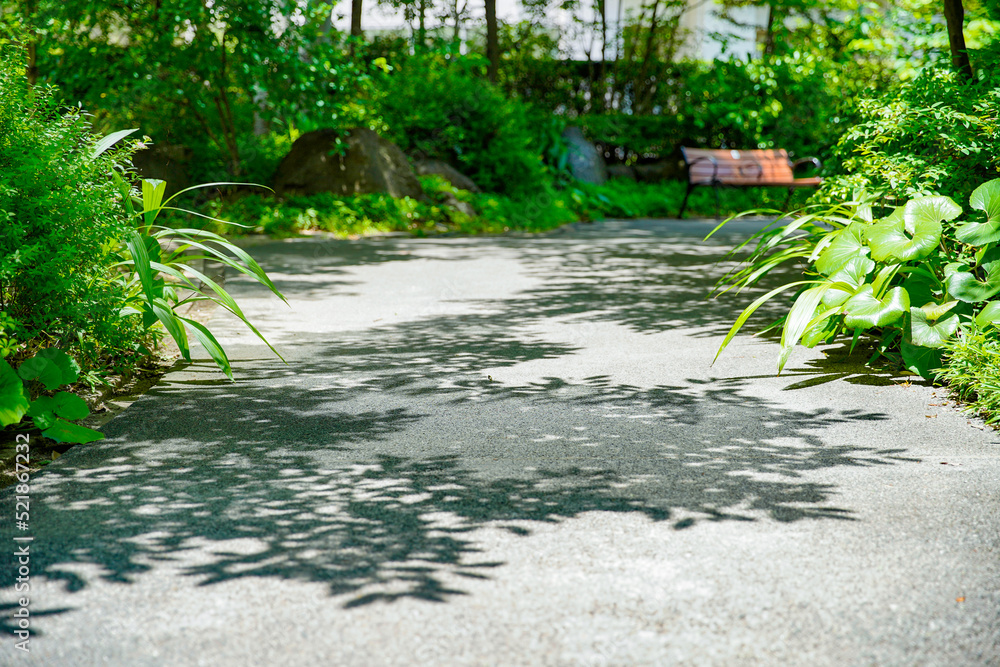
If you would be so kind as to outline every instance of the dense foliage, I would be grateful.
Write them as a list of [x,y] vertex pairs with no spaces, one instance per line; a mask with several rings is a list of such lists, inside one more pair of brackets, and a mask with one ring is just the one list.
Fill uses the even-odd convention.
[[439,56],[408,59],[388,76],[380,100],[379,109],[389,137],[405,151],[416,156],[442,159],[455,165],[485,190],[506,194],[521,194],[529,192],[545,179],[537,137],[532,128],[530,110],[521,102],[506,97],[484,78],[484,62],[476,58],[454,58],[447,61]]
[[122,202],[122,196],[107,174],[126,165],[132,148],[127,145],[91,158],[96,142],[87,117],[78,110],[61,110],[51,89],[37,87],[29,90],[17,50],[5,49],[0,60],[0,274],[0,320],[5,342],[4,356],[23,357],[40,348],[56,344],[71,351],[85,369],[131,366],[148,353],[143,344],[148,340],[138,317],[121,317],[128,293],[113,268],[120,259],[116,249],[130,227]]
[[798,287],[797,297],[783,321],[779,372],[797,343],[809,346],[832,341],[845,332],[857,339],[863,332],[878,338],[881,355],[898,349],[906,368],[927,378],[940,366],[940,350],[962,325],[988,326],[1000,320],[1000,303],[992,300],[1000,291],[1000,178],[978,186],[968,201],[975,214],[965,221],[956,220],[964,210],[947,196],[919,196],[877,218],[869,198],[807,213],[803,211],[755,234],[756,246],[743,267],[722,280],[721,289],[745,288],[784,262],[803,261],[807,264],[805,279],[784,284],[755,300],[740,316],[720,348],[720,352],[759,306],[781,293]]
[[964,201],[979,184],[1000,172],[1000,67],[984,67],[976,81],[966,83],[950,70],[929,68],[897,91],[890,94],[861,99],[858,104],[861,121],[847,130],[837,144],[838,164],[834,165],[838,175],[828,180],[823,193],[829,199],[847,198],[854,189],[864,187],[890,199],[900,201],[910,197],[933,194],[945,195]]

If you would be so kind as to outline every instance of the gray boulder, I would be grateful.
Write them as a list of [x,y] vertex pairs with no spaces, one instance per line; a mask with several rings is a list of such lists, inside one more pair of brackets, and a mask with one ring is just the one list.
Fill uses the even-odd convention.
[[[413,170],[402,151],[395,144],[364,128],[355,128],[343,136],[336,130],[324,129],[303,134],[295,141],[289,153],[280,163],[274,176],[274,190],[280,194],[311,194],[329,192],[340,195],[351,195],[383,192],[395,197],[423,198],[423,191]],[[343,145],[338,148],[336,141],[339,136]]]
[[481,192],[480,188],[469,178],[448,163],[438,160],[431,160],[418,160],[415,166],[417,174],[422,176],[433,175],[441,176],[455,188],[476,193]]
[[568,166],[573,176],[579,180],[597,185],[603,184],[608,177],[606,165],[603,157],[594,145],[585,138],[581,128],[577,127],[567,127],[562,136],[568,147]]

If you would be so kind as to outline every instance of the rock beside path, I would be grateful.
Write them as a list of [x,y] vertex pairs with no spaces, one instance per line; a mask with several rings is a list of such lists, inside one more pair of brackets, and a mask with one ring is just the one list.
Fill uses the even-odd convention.
[[277,194],[313,194],[328,192],[339,195],[386,193],[394,197],[424,198],[422,188],[404,153],[394,144],[368,129],[356,128],[343,135],[333,129],[323,129],[304,134],[296,140],[289,153],[279,165],[273,181]]
[[568,166],[573,176],[577,179],[591,184],[600,185],[606,182],[608,178],[607,168],[603,157],[598,151],[594,144],[588,141],[579,127],[567,127],[562,136],[568,147]]

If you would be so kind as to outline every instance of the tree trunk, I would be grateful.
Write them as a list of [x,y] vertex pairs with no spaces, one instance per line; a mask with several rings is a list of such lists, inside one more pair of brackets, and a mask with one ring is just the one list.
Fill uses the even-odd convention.
[[362,14],[362,0],[351,0],[351,25],[350,32],[351,36],[358,37],[362,36],[361,18]]
[[499,50],[498,29],[496,9],[496,0],[485,0],[486,36],[486,54],[488,61],[488,78],[493,84],[497,81],[499,66],[500,54]]
[[768,4],[768,18],[766,26],[763,54],[768,57],[774,55],[775,43],[774,28],[776,11],[773,3]]
[[37,65],[37,33],[35,28],[36,22],[36,2],[32,0],[27,2],[25,7],[26,13],[25,19],[28,26],[28,41],[26,45],[27,55],[27,77],[30,88],[36,84],[38,78],[39,72]]
[[418,36],[417,43],[415,46],[415,53],[420,53],[425,49],[426,45],[426,0],[418,0]]
[[964,38],[963,28],[964,16],[964,11],[962,0],[944,0],[944,13],[946,21],[952,62],[953,67],[960,76],[968,81],[973,80],[973,73]]
[[595,87],[600,111],[606,111],[607,107],[607,50],[608,28],[606,0],[597,0],[597,3],[600,16],[601,42],[601,54],[600,83]]

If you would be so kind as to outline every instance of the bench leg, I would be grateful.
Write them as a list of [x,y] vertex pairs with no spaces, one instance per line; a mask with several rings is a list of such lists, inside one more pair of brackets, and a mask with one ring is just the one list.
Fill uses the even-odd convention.
[[689,183],[683,200],[682,205],[678,214],[678,219],[682,219],[688,200],[690,194],[694,187]]
[[720,207],[720,196],[719,192],[720,190],[720,186],[717,182],[714,186],[715,198],[715,202],[716,220],[721,220]]
[[788,212],[788,207],[791,199],[794,192],[794,188],[789,186],[787,196],[783,206],[783,212]]

